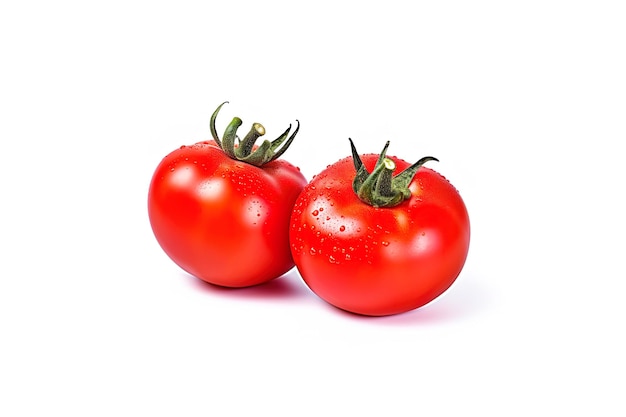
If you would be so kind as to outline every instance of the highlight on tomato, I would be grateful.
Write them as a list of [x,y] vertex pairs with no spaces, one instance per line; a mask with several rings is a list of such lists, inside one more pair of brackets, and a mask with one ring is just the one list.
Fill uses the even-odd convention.
[[467,257],[470,240],[470,224],[467,209],[459,193],[449,181],[437,172],[422,165],[437,158],[425,157],[413,164],[387,154],[388,141],[380,154],[359,155],[350,138],[352,155],[329,166],[312,179],[297,199],[291,219],[290,233],[291,251],[297,268],[305,283],[314,293],[333,306],[357,314],[373,316],[382,316],[402,313],[424,306],[445,292],[459,276]]
[[293,204],[307,182],[298,167],[280,158],[295,138],[300,126],[300,122],[290,136],[291,125],[274,141],[265,140],[257,147],[256,140],[265,134],[265,126],[256,122],[242,140],[236,134],[243,121],[234,116],[220,140],[215,125],[217,116],[225,101],[213,113],[210,120],[210,129],[213,139],[181,147],[164,157],[155,170],[150,183],[148,195],[148,214],[153,233],[162,249],[177,265],[190,274],[209,283],[229,287],[244,287],[260,284],[281,276],[294,266],[289,244],[289,222]]

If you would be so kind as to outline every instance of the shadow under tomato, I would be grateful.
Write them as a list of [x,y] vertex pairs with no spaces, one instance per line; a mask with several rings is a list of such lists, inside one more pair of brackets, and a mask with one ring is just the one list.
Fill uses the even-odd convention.
[[352,313],[327,304],[328,309],[340,316],[353,320],[381,325],[420,325],[443,324],[447,322],[456,322],[472,318],[489,307],[490,299],[485,289],[474,279],[467,277],[462,281],[456,283],[438,298],[417,309],[403,313],[386,316],[368,316]]
[[291,270],[283,275],[266,283],[248,287],[237,288],[233,288],[216,285],[209,283],[188,274],[184,274],[193,286],[202,291],[221,296],[239,298],[266,299],[293,299],[311,296],[304,283],[300,281],[299,277],[295,271]]

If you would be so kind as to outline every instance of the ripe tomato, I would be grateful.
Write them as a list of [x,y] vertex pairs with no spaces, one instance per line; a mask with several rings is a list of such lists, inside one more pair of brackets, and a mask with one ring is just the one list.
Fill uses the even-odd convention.
[[[444,293],[456,279],[462,269],[468,253],[470,237],[470,224],[465,204],[456,189],[441,174],[420,165],[436,158],[426,157],[412,165],[398,158],[385,156],[388,143],[380,155],[370,154],[359,156],[351,140],[352,156],[338,161],[314,177],[299,196],[291,218],[290,237],[292,255],[302,278],[311,290],[327,302],[341,309],[364,315],[378,316],[402,313],[422,306]],[[395,170],[403,172],[393,177]]]
[[191,146],[183,146],[167,155],[156,168],[150,184],[148,196],[148,210],[151,227],[158,242],[167,255],[185,271],[209,283],[231,287],[242,287],[263,283],[282,275],[294,266],[288,239],[289,218],[296,198],[306,184],[306,180],[297,167],[284,160],[278,158],[295,137],[300,124],[284,144],[291,126],[274,142],[265,141],[259,146],[253,145],[257,138],[265,133],[264,127],[256,122],[244,139],[240,140],[235,136],[242,119],[234,118],[221,141],[215,132],[215,120],[223,102],[211,116],[211,131],[215,140],[196,143]]

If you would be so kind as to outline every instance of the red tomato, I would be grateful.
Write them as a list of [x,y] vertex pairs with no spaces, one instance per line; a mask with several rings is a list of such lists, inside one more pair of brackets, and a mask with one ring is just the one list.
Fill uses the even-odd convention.
[[[265,131],[260,124],[254,124],[250,134],[236,144],[236,129],[241,123],[240,119],[234,118],[221,141],[215,133],[215,119],[220,105],[211,119],[211,130],[216,141],[199,142],[191,146],[183,146],[166,156],[156,168],[150,184],[148,198],[148,213],[155,237],[166,254],[185,271],[209,283],[231,287],[243,287],[263,283],[282,275],[294,266],[290,251],[288,236],[289,220],[293,205],[306,180],[297,167],[282,159],[276,159],[296,136],[297,128],[280,151],[275,151],[285,139],[290,129],[273,142],[265,141],[259,148],[253,143]],[[257,166],[236,158],[252,160]]]
[[328,303],[344,310],[364,315],[378,316],[402,313],[422,306],[436,298],[451,286],[461,271],[468,253],[470,237],[470,224],[465,204],[456,189],[440,174],[421,165],[433,157],[424,158],[403,173],[392,177],[393,170],[402,171],[412,165],[398,158],[385,156],[387,145],[381,155],[370,154],[360,157],[352,144],[353,156],[342,159],[316,175],[299,196],[291,218],[290,238],[292,254],[301,276],[310,289]]

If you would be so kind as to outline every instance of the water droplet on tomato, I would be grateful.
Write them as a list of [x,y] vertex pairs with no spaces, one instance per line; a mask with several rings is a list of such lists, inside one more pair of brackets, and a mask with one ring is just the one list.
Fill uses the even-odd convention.
[[389,246],[389,242],[385,241],[381,241],[381,244],[384,246]]
[[341,232],[345,231],[345,229],[346,229],[344,225],[342,225],[342,227],[341,225],[339,229],[340,231]]
[[318,210],[313,210],[311,214],[314,216],[317,216],[319,214]]
[[333,264],[337,263],[336,259],[331,255],[330,257],[329,255],[329,262]]
[[350,254],[345,254],[345,260],[350,261],[351,259],[351,258]]
[[311,255],[316,255],[317,252],[315,248],[311,247],[309,252],[310,252]]

